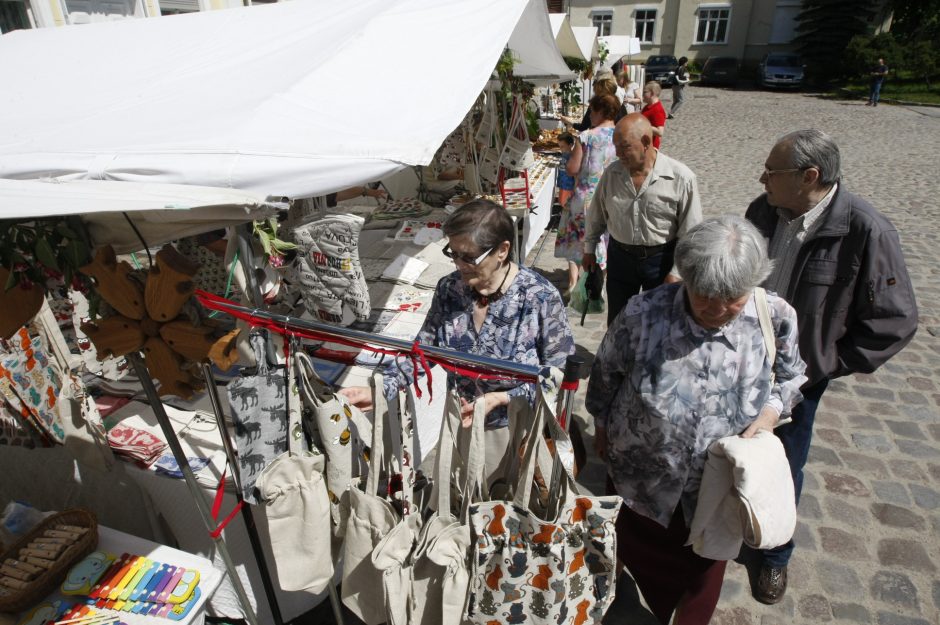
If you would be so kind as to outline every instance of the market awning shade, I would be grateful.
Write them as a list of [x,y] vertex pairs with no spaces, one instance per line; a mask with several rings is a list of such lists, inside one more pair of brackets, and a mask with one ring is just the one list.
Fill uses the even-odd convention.
[[619,36],[610,36],[598,37],[598,41],[606,45],[608,50],[608,55],[605,61],[602,66],[609,69],[623,57],[638,54],[642,51],[638,37]]
[[592,26],[580,27],[572,26],[571,28],[583,56],[588,60],[594,60],[598,58],[597,32],[597,28]]
[[552,30],[554,36],[559,50],[563,57],[571,57],[587,61],[587,59],[579,46],[567,15],[563,13],[551,13],[549,16],[551,22]]
[[[459,124],[483,88],[528,3],[524,0],[358,0],[354,2],[305,0],[163,17],[14,32],[0,37],[0,79],[0,114],[6,121],[0,128],[0,177],[18,179],[48,177],[176,183],[240,189],[266,196],[311,197],[385,176],[407,165],[428,164],[445,137]],[[557,64],[534,69],[555,72]],[[551,38],[544,2],[541,11]]]
[[43,217],[79,215],[87,225],[93,241],[97,244],[110,243],[119,254],[144,248],[122,213],[127,212],[149,246],[153,247],[178,238],[190,236],[272,215],[279,206],[260,196],[232,189],[223,189],[186,185],[81,180],[67,181],[33,180],[0,180],[0,219],[26,220]]

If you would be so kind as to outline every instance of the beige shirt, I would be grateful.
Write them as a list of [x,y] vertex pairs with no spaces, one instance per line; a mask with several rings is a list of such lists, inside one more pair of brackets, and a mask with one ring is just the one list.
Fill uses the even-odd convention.
[[658,152],[653,169],[637,192],[627,169],[619,160],[608,166],[598,183],[592,202],[588,210],[584,252],[594,254],[601,235],[607,230],[615,241],[629,245],[657,246],[682,237],[693,226],[702,221],[702,212],[695,173],[678,161]]
[[777,208],[778,223],[768,247],[768,255],[775,262],[772,272],[764,284],[766,289],[786,298],[787,296],[797,257],[802,246],[812,235],[819,225],[819,219],[834,197],[839,184],[834,184],[828,194],[811,210],[794,219],[788,210]]

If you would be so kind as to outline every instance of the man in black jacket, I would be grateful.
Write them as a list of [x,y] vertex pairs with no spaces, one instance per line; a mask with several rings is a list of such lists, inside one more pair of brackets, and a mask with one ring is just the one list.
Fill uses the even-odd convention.
[[[808,381],[801,389],[805,399],[793,410],[792,422],[775,429],[786,451],[799,500],[816,410],[829,380],[855,372],[871,373],[911,341],[917,326],[917,308],[897,232],[889,220],[863,199],[847,191],[841,181],[841,159],[839,149],[831,137],[818,130],[803,130],[786,135],[770,150],[760,180],[767,192],[749,205],[746,216],[769,240],[769,254],[775,263],[774,271],[763,286],[785,298],[797,311],[801,357],[806,361]],[[754,597],[768,605],[782,601],[787,585],[787,565],[794,546],[792,540],[786,546],[762,552],[763,563]]]

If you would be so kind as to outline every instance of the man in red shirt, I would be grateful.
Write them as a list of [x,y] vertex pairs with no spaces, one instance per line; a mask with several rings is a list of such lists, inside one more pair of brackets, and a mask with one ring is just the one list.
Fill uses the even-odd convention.
[[667,116],[659,97],[661,93],[661,85],[656,81],[648,81],[644,87],[642,94],[642,98],[645,105],[642,110],[642,115],[648,119],[652,127],[653,135],[653,147],[659,150]]

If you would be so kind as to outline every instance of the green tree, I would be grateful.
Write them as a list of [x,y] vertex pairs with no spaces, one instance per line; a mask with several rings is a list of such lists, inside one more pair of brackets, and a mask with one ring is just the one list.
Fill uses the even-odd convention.
[[876,0],[804,0],[801,11],[797,18],[797,34],[795,41],[808,66],[809,74],[818,80],[830,79],[845,73],[842,61],[845,49],[854,36],[866,34],[870,31],[870,21],[876,14]]
[[909,51],[905,50],[895,39],[891,33],[881,33],[875,36],[869,35],[856,35],[849,42],[843,55],[843,66],[848,76],[867,76],[880,58],[885,59],[886,64],[893,70],[902,69],[903,62],[910,57]]

